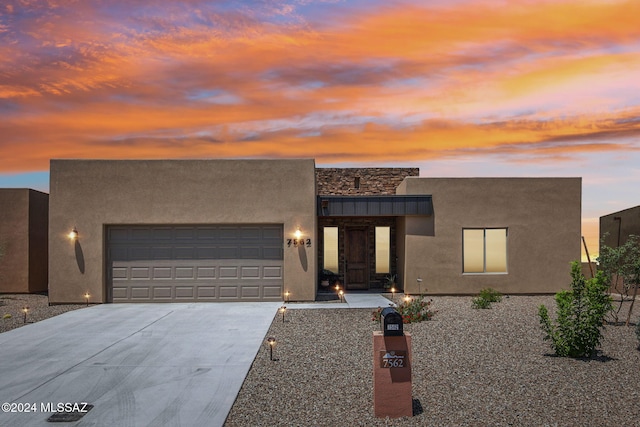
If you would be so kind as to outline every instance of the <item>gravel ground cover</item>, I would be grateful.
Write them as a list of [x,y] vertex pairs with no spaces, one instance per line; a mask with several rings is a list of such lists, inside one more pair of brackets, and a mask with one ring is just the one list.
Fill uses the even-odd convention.
[[392,420],[375,418],[373,414],[372,332],[380,327],[371,320],[372,310],[358,309],[289,310],[283,324],[281,315],[275,316],[267,336],[275,336],[274,361],[270,361],[267,345],[260,350],[226,421],[226,426],[410,426],[640,426],[640,353],[633,327],[607,326],[598,356],[587,360],[555,357],[539,326],[537,307],[544,303],[555,319],[555,304],[552,296],[512,296],[486,310],[471,309],[471,297],[434,297],[433,308],[439,311],[432,321],[405,325],[405,331],[413,335],[413,384],[414,416]]
[[86,307],[81,304],[57,305],[48,306],[48,296],[43,294],[0,294],[0,333],[23,326],[25,325],[23,307],[29,307],[27,314],[27,323],[31,323],[43,320],[63,313],[69,311]]

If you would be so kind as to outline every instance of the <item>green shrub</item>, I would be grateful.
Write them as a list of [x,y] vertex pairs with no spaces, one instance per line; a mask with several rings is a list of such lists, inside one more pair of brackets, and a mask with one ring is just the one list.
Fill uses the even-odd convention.
[[501,302],[502,298],[502,294],[495,290],[491,288],[486,288],[481,290],[479,296],[484,299],[492,303],[493,302]]
[[479,296],[472,300],[472,307],[475,309],[487,309],[491,308],[491,303],[496,302],[500,302],[502,299],[502,294],[495,290],[491,288],[486,288],[481,290]]
[[[402,317],[404,323],[415,323],[430,320],[436,312],[431,308],[432,299],[426,300],[424,296],[420,296],[416,297],[410,297],[409,300],[405,300],[395,308]],[[379,308],[372,313],[372,321],[380,321],[380,317],[382,308]]]
[[481,296],[479,296],[472,299],[472,307],[475,309],[487,309],[491,308],[491,301],[490,301],[486,299]]
[[544,305],[539,306],[539,315],[541,327],[545,334],[544,340],[550,340],[556,355],[566,357],[589,357],[593,355],[602,338],[602,330],[605,316],[612,308],[612,300],[607,294],[608,287],[604,275],[600,272],[592,279],[587,280],[582,274],[580,263],[576,261],[572,263],[571,277],[572,277],[571,291],[562,291],[556,294],[557,316],[555,323],[552,322]]

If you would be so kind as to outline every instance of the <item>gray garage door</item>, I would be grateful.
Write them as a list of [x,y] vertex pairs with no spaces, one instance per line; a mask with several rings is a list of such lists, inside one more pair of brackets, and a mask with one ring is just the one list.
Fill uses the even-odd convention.
[[202,301],[274,301],[281,300],[283,284],[283,225],[253,225],[128,226],[108,226],[106,230],[107,238],[107,286],[110,300],[114,302],[179,302]]

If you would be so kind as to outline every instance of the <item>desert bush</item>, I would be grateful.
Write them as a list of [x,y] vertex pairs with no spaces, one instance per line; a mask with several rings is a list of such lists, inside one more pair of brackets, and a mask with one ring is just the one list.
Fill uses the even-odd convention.
[[478,297],[475,297],[472,301],[472,307],[475,309],[487,309],[491,308],[491,303],[496,302],[500,302],[502,299],[502,294],[495,290],[491,288],[486,288],[481,290]]
[[[420,296],[416,297],[411,297],[407,300],[405,300],[395,308],[402,317],[404,324],[413,323],[431,320],[436,312],[431,308],[432,300],[426,300],[424,296]],[[382,308],[379,308],[372,313],[372,320],[380,322]]]
[[638,341],[638,350],[640,350],[640,320],[638,320],[637,324],[636,322],[636,326],[635,330]]
[[555,322],[551,321],[546,306],[541,305],[538,312],[541,326],[545,334],[544,340],[550,340],[556,355],[567,357],[588,357],[593,356],[601,340],[605,317],[612,307],[612,300],[607,294],[608,285],[604,275],[600,272],[593,278],[588,280],[582,275],[580,263],[576,261],[572,263],[572,269],[571,273],[572,281],[570,291],[562,291],[554,295],[557,307],[557,318]]

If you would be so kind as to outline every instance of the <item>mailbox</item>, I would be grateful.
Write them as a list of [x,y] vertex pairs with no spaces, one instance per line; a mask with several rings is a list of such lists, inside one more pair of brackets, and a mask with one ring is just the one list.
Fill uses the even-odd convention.
[[392,307],[388,307],[383,309],[381,313],[381,321],[383,328],[383,336],[403,336],[403,320],[401,315]]

